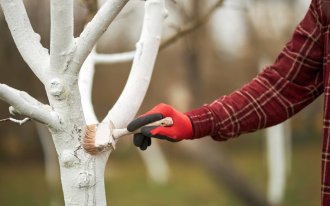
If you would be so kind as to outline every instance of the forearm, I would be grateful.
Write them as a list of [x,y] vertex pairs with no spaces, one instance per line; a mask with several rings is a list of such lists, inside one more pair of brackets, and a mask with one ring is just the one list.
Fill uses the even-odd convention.
[[276,69],[269,67],[264,70],[259,76],[240,89],[227,96],[223,96],[212,103],[186,113],[192,121],[194,132],[194,138],[210,135],[217,140],[226,140],[229,138],[238,136],[243,133],[251,132],[277,124],[287,119],[298,112],[310,103],[322,93],[323,85],[321,75],[311,75],[317,78],[306,82],[302,85],[295,82],[282,76]]

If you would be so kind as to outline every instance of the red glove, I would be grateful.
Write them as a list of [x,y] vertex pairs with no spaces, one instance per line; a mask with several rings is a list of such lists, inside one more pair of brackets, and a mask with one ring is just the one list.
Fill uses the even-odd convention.
[[[191,139],[193,135],[193,130],[191,121],[189,117],[183,113],[177,111],[170,106],[162,103],[158,105],[143,115],[134,120],[128,125],[127,129],[131,132],[141,127],[141,133],[136,134],[135,133],[133,143],[142,150],[144,150],[151,145],[151,136],[159,139],[164,139],[172,142],[176,142],[185,139]],[[166,117],[171,117],[173,120],[173,125],[168,127],[158,126],[144,126],[151,123],[162,119]]]

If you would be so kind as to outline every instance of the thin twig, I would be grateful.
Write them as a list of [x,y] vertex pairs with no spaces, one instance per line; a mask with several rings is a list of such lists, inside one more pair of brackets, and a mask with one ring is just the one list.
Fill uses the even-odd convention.
[[12,118],[7,118],[5,119],[1,119],[0,122],[10,121],[16,123],[20,125],[22,125],[31,120],[30,118],[25,118],[21,120],[16,119]]
[[205,14],[195,21],[188,23],[182,27],[179,31],[162,42],[160,46],[160,49],[164,49],[165,48],[179,39],[193,31],[197,29],[209,20],[209,19],[212,15],[219,7],[223,5],[224,1],[225,0],[218,0]]

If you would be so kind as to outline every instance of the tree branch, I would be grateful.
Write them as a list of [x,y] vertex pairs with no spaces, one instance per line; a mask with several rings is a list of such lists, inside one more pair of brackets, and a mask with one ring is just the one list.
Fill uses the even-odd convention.
[[113,120],[116,128],[125,127],[128,122],[135,116],[145,96],[151,77],[158,51],[161,39],[162,29],[166,13],[164,0],[148,0],[145,4],[145,13],[143,26],[139,42],[137,44],[137,48],[129,78],[122,93],[117,101],[104,120],[107,121]]
[[40,42],[40,38],[39,34],[35,33],[31,25],[24,5],[22,0],[0,0],[0,4],[3,10],[7,23],[12,35],[16,45],[20,53],[25,61],[38,78],[43,82],[45,77],[44,71],[49,67],[49,57],[48,50],[43,47]]
[[212,15],[219,7],[223,5],[224,1],[225,0],[218,0],[207,12],[198,19],[196,21],[190,22],[185,25],[176,33],[166,39],[161,43],[160,48],[161,49],[163,49],[167,47],[181,38],[188,34],[197,29],[207,22]]
[[98,123],[98,120],[95,114],[94,108],[92,102],[92,93],[93,81],[95,70],[95,61],[93,61],[93,57],[97,54],[96,53],[94,48],[83,64],[79,74],[79,81],[78,79],[80,93],[81,95],[81,101],[85,119],[87,125],[96,124]]
[[25,118],[21,120],[16,119],[12,118],[7,118],[5,119],[1,119],[0,122],[10,121],[16,123],[20,125],[22,125],[29,121],[30,120],[32,119],[28,118]]
[[98,54],[94,48],[85,61],[79,73],[79,88],[81,96],[81,101],[85,118],[86,123],[87,125],[99,123],[94,110],[92,100],[92,93],[93,81],[95,70],[95,64],[100,63],[106,63],[104,64],[115,63],[126,62],[132,60],[134,57],[135,51],[121,53],[115,54]]
[[15,112],[33,119],[48,125],[53,128],[59,128],[60,122],[59,118],[56,112],[54,112],[50,106],[42,104],[37,100],[35,99],[25,92],[17,90],[4,84],[0,84],[0,99],[1,99],[11,105],[15,110]]
[[50,69],[55,72],[61,69],[65,70],[68,65],[65,65],[67,56],[69,56],[72,51],[73,41],[74,40],[73,33],[73,0],[51,0],[51,29],[50,52]]
[[125,52],[121,53],[111,54],[103,54],[95,53],[93,56],[95,63],[99,64],[103,64],[118,63],[126,62],[130,61],[134,59],[135,51],[135,50],[133,51]]
[[76,47],[72,59],[71,63],[73,64],[70,70],[72,73],[77,74],[81,66],[88,55],[90,53],[99,37],[104,33],[114,19],[119,13],[129,0],[108,0],[100,9],[89,24],[88,23],[81,35],[77,38],[75,43]]

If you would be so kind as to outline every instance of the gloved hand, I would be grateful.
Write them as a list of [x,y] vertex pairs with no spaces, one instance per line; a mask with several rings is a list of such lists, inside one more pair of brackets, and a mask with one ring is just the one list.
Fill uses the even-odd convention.
[[[160,139],[164,139],[172,142],[176,142],[185,139],[191,139],[193,135],[193,130],[191,121],[188,116],[183,113],[177,111],[170,106],[162,103],[158,105],[146,113],[129,123],[127,127],[128,131],[132,132],[133,131],[141,127],[141,133],[135,134],[133,139],[134,145],[138,147],[142,150],[144,150],[151,145],[151,136]],[[171,117],[173,120],[173,125],[168,127],[158,126],[144,126],[151,123],[162,119],[166,117]]]

